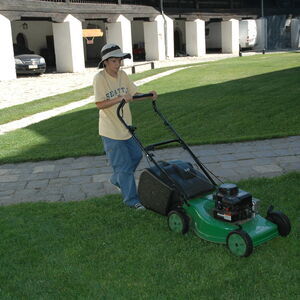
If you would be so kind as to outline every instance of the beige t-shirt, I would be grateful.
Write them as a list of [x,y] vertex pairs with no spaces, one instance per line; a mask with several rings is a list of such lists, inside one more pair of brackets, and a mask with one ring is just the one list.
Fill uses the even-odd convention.
[[[110,76],[104,69],[95,75],[93,83],[94,88],[95,102],[100,102],[106,100],[113,99],[119,96],[125,95],[127,93],[133,95],[137,93],[137,88],[124,71],[123,70],[119,70],[117,78]],[[123,140],[129,139],[131,135],[128,130],[119,120],[117,114],[117,108],[119,103],[108,108],[99,110],[99,135],[107,137],[112,139]],[[132,120],[130,108],[128,103],[126,103],[123,109],[123,118],[128,125],[132,125]]]

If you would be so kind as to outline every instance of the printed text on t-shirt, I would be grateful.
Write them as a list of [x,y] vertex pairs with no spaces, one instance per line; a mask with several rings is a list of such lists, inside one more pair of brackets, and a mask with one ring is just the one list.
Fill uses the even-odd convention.
[[128,88],[120,87],[122,88],[118,88],[107,93],[106,94],[107,99],[112,99],[118,96],[127,94],[128,92]]

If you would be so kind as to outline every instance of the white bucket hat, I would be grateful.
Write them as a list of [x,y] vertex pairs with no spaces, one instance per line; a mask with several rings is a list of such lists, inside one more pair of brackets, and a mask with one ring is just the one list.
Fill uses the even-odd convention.
[[125,59],[126,58],[131,58],[131,54],[129,53],[123,53],[119,46],[115,44],[110,43],[103,46],[101,50],[101,60],[98,66],[100,68],[104,67],[103,66],[103,62],[108,59],[114,57]]

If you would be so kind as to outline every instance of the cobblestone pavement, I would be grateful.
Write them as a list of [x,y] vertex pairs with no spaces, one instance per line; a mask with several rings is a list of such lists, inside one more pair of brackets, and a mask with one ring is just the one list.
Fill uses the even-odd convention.
[[[107,164],[105,156],[69,158],[53,161],[31,162],[16,164],[8,164],[0,165],[0,204],[4,205],[24,202],[51,201],[76,201],[118,192],[108,181],[111,174],[111,169]],[[226,144],[195,146],[191,147],[196,156],[215,174],[222,180],[226,182],[253,177],[272,177],[292,171],[300,171],[300,135],[292,137],[249,142]],[[178,159],[192,161],[187,152],[180,148],[155,151],[157,160],[169,160]],[[137,181],[142,169],[148,166],[147,160],[143,159],[136,174]]]

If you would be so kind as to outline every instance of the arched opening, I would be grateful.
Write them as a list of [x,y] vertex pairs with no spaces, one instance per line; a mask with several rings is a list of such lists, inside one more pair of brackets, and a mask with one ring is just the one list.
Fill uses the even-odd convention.
[[22,33],[18,33],[17,38],[16,36],[16,41],[18,46],[23,48],[27,48],[28,45],[26,36]]
[[174,32],[174,46],[175,56],[177,56],[177,53],[180,52],[181,48],[180,50],[180,34],[178,29],[177,28]]
[[186,38],[185,33],[186,29],[185,24],[186,20],[182,19],[176,19],[174,22],[174,55],[175,57],[179,57],[186,56]]
[[22,33],[18,33],[16,37],[16,44],[13,45],[14,51],[14,55],[27,54],[33,54],[34,52],[28,48],[28,44],[27,37]]

